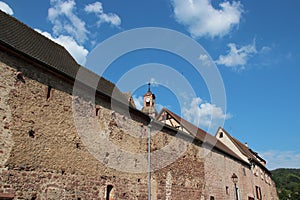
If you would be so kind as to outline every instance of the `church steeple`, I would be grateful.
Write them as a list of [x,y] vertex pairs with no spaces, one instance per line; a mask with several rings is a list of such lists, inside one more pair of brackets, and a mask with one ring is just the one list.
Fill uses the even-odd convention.
[[143,112],[154,118],[156,117],[157,113],[155,106],[155,98],[156,98],[154,94],[151,92],[150,85],[151,85],[149,81],[148,86],[148,90],[146,94],[144,94],[144,105],[142,109],[142,113]]

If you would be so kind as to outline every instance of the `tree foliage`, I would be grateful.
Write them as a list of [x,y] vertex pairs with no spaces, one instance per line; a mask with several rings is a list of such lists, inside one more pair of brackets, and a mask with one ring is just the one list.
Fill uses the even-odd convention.
[[300,200],[300,169],[277,169],[272,171],[272,177],[276,184],[277,190],[279,197],[280,200]]

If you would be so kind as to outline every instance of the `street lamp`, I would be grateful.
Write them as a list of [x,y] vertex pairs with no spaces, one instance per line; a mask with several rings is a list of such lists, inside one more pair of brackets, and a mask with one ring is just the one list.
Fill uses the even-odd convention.
[[238,178],[236,174],[234,172],[232,176],[231,177],[231,178],[234,184],[235,188],[236,200],[238,200],[238,190],[237,186]]
[[151,119],[148,125],[148,200],[151,200],[151,125],[152,119]]

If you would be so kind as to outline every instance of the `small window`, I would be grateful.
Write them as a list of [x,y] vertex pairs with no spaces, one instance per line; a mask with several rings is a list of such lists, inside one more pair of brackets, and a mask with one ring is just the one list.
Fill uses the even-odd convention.
[[46,98],[47,100],[51,98],[52,95],[51,94],[52,90],[51,92],[52,88],[51,86],[48,86],[47,90],[47,94]]
[[29,137],[34,138],[35,136],[35,131],[31,130],[29,130],[28,133]]
[[100,115],[99,114],[100,108],[98,107],[95,108],[96,116]]
[[220,132],[219,138],[223,138],[223,132]]
[[226,195],[229,195],[229,187],[227,185],[225,189],[226,189]]
[[269,183],[269,178],[267,174],[265,174],[265,182],[268,183]]
[[256,165],[253,170],[254,175],[257,176],[258,176],[258,169]]
[[215,200],[214,196],[210,196],[210,200]]
[[261,179],[264,180],[264,176],[265,176],[263,171],[261,169],[260,171]]
[[245,177],[246,175],[246,170],[247,169],[243,168],[243,173]]
[[256,186],[256,196],[258,200],[261,200],[262,198],[261,188],[258,186]]
[[106,200],[112,200],[113,198],[112,189],[113,191],[113,186],[111,185],[107,185],[106,192]]

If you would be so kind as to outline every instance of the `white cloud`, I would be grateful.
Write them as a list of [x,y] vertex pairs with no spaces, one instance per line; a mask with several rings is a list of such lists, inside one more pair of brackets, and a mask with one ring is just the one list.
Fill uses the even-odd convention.
[[150,82],[151,86],[156,87],[160,86],[159,85],[159,84],[156,80],[156,79],[152,77],[151,79],[150,77]]
[[250,56],[257,53],[256,47],[254,43],[250,45],[243,46],[239,48],[233,43],[229,43],[231,44],[228,44],[229,49],[230,49],[227,55],[220,55],[217,61],[215,62],[218,64],[224,65],[228,67],[232,67],[245,66]]
[[265,54],[265,53],[269,53],[272,49],[271,48],[267,46],[263,46],[260,51],[260,53]]
[[224,120],[228,119],[232,116],[229,114],[225,114],[222,108],[216,106],[216,105],[205,102],[204,103],[202,99],[198,97],[197,98],[193,98],[191,102],[181,110],[184,118],[197,126],[208,128],[209,127],[217,128],[219,126],[224,125],[221,123],[225,121]]
[[103,7],[101,2],[94,2],[96,3],[86,5],[84,10],[88,13],[94,13],[99,14],[103,13]]
[[211,62],[210,57],[207,56],[209,55],[204,54],[200,54],[199,59],[202,63],[203,65],[208,67],[209,65],[210,67]]
[[65,47],[66,49],[74,58],[79,64],[84,65],[86,61],[86,57],[89,51],[82,46],[77,43],[72,37],[68,36],[61,35],[57,37],[53,38],[51,34],[47,32],[43,32],[37,29],[34,29],[38,32],[55,42]]
[[232,3],[226,1],[219,4],[220,9],[215,9],[211,4],[210,0],[172,0],[172,5],[173,3],[175,17],[178,22],[186,26],[191,35],[195,37],[208,36],[212,37],[219,36],[223,36],[229,33],[233,27],[238,25],[240,21],[243,10],[242,9],[242,5],[238,2],[233,1]]
[[85,42],[87,38],[88,31],[85,26],[85,22],[80,19],[75,13],[76,9],[76,4],[74,0],[69,0],[65,1],[59,0],[50,0],[51,7],[48,10],[48,18],[53,25],[53,29],[52,29],[55,36],[58,36],[62,34],[68,34],[75,38],[77,42],[81,43],[81,44]]
[[261,156],[267,161],[267,165],[269,169],[288,168],[300,168],[300,153],[295,152],[291,151],[286,151],[270,150],[272,151],[268,151],[260,153]]
[[9,5],[4,2],[0,1],[0,10],[10,15],[13,15],[14,13],[12,9]]
[[119,16],[117,14],[113,13],[104,13],[103,7],[101,2],[94,2],[96,3],[86,5],[84,10],[88,13],[93,13],[97,16],[99,20],[98,20],[97,24],[100,25],[103,23],[108,23],[114,26],[120,26],[121,22],[121,20]]
[[121,24],[121,20],[119,16],[113,13],[109,13],[107,14],[105,13],[99,16],[101,24],[102,23],[104,22],[109,23],[115,26],[119,26]]
[[170,106],[165,107],[167,106],[165,106],[160,104],[155,104],[156,111],[159,113],[163,108],[166,108]]
[[135,104],[137,109],[140,110],[141,110],[143,106],[143,100],[144,102],[143,97],[144,96],[140,96],[138,97],[134,95],[133,98],[133,100]]

